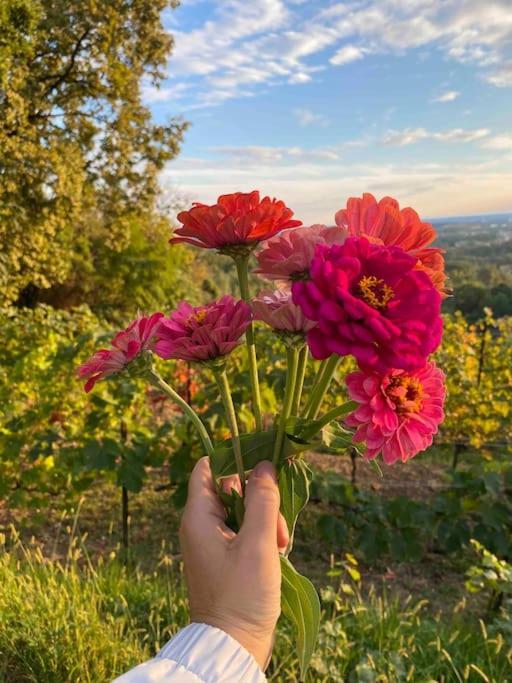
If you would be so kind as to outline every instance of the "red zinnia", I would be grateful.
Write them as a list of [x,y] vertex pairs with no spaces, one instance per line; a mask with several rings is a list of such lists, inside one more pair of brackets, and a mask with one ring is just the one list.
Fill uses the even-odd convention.
[[411,373],[400,370],[391,369],[382,374],[371,372],[356,372],[347,376],[346,381],[350,398],[361,405],[345,420],[348,425],[357,428],[353,442],[365,442],[367,447],[364,457],[369,460],[374,459],[381,451],[385,464],[391,464],[399,460],[404,462],[432,444],[433,437],[444,417],[443,407],[446,393],[443,372],[436,367],[435,363],[426,363],[424,367]]
[[219,197],[216,204],[209,206],[196,202],[191,210],[179,213],[177,218],[184,226],[174,231],[178,237],[171,238],[170,243],[186,242],[195,246],[204,248],[221,249],[234,245],[256,244],[273,236],[282,230],[299,226],[302,221],[292,220],[293,212],[281,201],[267,197],[261,199],[258,190],[248,193],[235,193]]
[[308,343],[315,359],[324,359],[333,354],[344,355],[352,354],[361,366],[382,370],[392,367],[410,370],[420,367],[441,342],[442,320],[440,316],[441,297],[426,274],[415,269],[416,259],[398,247],[389,247],[372,244],[365,238],[348,238],[343,245],[318,245],[310,268],[309,279],[294,282],[292,286],[293,298],[309,319],[317,321],[318,325],[308,333]]
[[373,242],[390,246],[399,246],[416,258],[418,262],[417,267],[427,273],[438,290],[443,294],[445,293],[445,282],[447,278],[444,269],[444,251],[439,248],[429,246],[436,239],[437,234],[432,225],[421,220],[416,211],[409,207],[400,210],[398,201],[390,197],[385,197],[378,202],[372,194],[366,192],[362,198],[350,198],[347,203],[347,207],[337,212],[335,218],[337,225],[347,230],[351,236],[366,236]]

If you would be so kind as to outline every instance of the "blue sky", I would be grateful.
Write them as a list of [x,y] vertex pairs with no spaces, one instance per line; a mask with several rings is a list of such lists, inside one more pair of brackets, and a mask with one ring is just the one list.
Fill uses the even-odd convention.
[[379,197],[389,193],[427,217],[512,210],[512,2],[508,0],[359,0],[343,2],[332,0],[184,0],[177,10],[164,14],[165,25],[175,37],[175,49],[160,89],[146,83],[143,96],[159,121],[181,114],[191,123],[180,158],[168,165],[161,178],[165,189],[185,201],[213,202],[219,193],[256,189],[285,200],[305,222],[332,222],[334,212],[344,204],[347,197],[371,190]]

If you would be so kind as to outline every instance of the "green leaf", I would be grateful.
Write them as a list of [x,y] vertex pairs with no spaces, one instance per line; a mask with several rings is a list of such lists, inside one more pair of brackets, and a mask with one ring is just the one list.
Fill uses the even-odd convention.
[[282,587],[281,596],[281,603],[283,614],[295,626],[297,633],[297,654],[299,659],[302,679],[305,677],[310,660],[315,648],[318,635],[320,620],[320,602],[316,590],[311,582],[297,572],[287,558],[281,556]]
[[312,474],[307,464],[302,460],[287,460],[279,471],[279,488],[281,499],[281,511],[287,523],[290,536],[290,548],[293,541],[293,537],[296,523],[298,516],[309,500],[309,493]]
[[[274,429],[267,431],[240,435],[240,442],[245,469],[250,470],[254,468],[260,461],[272,459],[273,447],[276,433]],[[218,477],[226,477],[237,473],[234,454],[231,439],[230,439],[215,447],[215,456],[213,459],[213,466],[214,474]]]

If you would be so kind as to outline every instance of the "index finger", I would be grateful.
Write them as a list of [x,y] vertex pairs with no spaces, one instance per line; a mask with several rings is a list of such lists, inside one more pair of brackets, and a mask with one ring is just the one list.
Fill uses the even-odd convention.
[[208,456],[204,456],[196,464],[190,476],[188,488],[188,494],[185,511],[200,515],[212,516],[217,520],[224,522],[225,518],[225,510],[217,494]]

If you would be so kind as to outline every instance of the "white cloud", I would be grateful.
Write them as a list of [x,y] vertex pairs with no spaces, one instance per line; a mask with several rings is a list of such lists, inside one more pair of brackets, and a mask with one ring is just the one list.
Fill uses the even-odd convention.
[[512,134],[501,134],[492,137],[483,142],[481,146],[486,149],[497,150],[497,151],[504,150],[512,150]]
[[487,80],[492,84],[498,87],[507,87],[512,86],[512,60],[506,63],[501,67],[491,73],[487,74]]
[[307,149],[296,146],[291,147],[258,146],[252,145],[247,146],[232,146],[212,147],[210,151],[228,158],[242,166],[246,166],[250,164],[279,163],[277,162],[290,163],[294,163],[298,160],[335,161],[340,159],[340,151],[335,147],[331,147]]
[[319,125],[323,126],[327,125],[328,121],[324,115],[318,114],[309,109],[301,108],[293,110],[293,114],[301,126]]
[[381,143],[388,146],[406,146],[427,139],[448,142],[459,142],[464,143],[473,142],[489,135],[490,131],[484,128],[470,130],[468,129],[456,128],[443,131],[429,131],[424,128],[409,128],[399,131],[392,130],[382,137]]
[[460,92],[456,91],[448,91],[444,93],[443,93],[431,101],[439,103],[444,103],[451,102],[455,100],[460,96]]
[[364,55],[369,51],[365,50],[360,47],[352,45],[346,45],[338,50],[329,60],[332,65],[340,66],[354,61],[362,59]]
[[367,55],[391,54],[404,55],[410,48],[435,48],[451,60],[474,65],[491,84],[501,87],[512,85],[512,5],[509,0],[363,0],[348,2],[333,2],[327,7],[321,7],[322,3],[309,3],[298,0],[213,0],[203,5],[212,10],[202,24],[190,31],[174,30],[175,50],[170,62],[170,73],[179,76],[179,80],[195,79],[198,85],[194,90],[199,101],[217,103],[273,83],[301,84],[311,81],[317,72],[331,65],[340,66],[362,59]]

